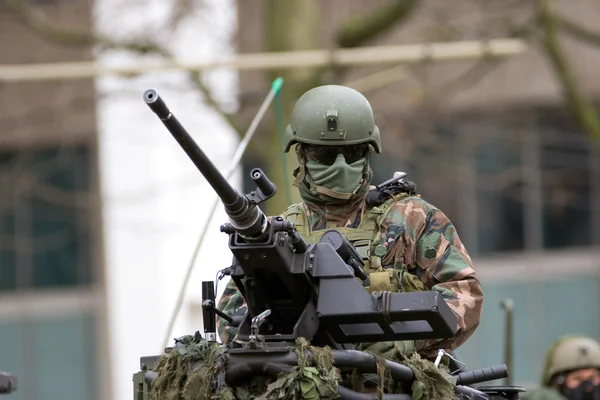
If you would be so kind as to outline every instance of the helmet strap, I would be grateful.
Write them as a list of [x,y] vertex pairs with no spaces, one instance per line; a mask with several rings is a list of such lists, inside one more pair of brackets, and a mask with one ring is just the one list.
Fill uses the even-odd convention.
[[299,187],[303,182],[306,175],[306,170],[305,159],[301,147],[300,142],[295,146],[295,150],[299,164],[299,166],[293,171],[293,175],[295,179],[293,183],[294,186]]

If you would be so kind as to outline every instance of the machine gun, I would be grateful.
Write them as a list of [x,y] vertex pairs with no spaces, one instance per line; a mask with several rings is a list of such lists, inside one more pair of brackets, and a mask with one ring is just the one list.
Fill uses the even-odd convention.
[[[216,309],[211,295],[203,296],[205,315],[213,319],[204,324],[214,328],[215,313],[238,327],[238,339],[247,345],[226,350],[226,380],[228,385],[235,386],[261,375],[277,376],[298,362],[297,355],[288,349],[301,337],[314,346],[328,346],[333,349],[335,367],[345,371],[356,369],[362,372],[376,372],[377,360],[373,355],[355,350],[352,343],[449,338],[457,331],[456,317],[439,292],[397,293],[369,293],[357,278],[366,279],[363,260],[344,235],[335,230],[326,231],[318,243],[308,245],[292,223],[279,217],[267,218],[257,205],[275,195],[276,187],[259,168],[252,169],[250,175],[258,188],[241,196],[224,178],[171,112],[154,89],[144,92],[144,101],[160,119],[219,196],[230,221],[221,226],[221,231],[229,235],[229,247],[234,257],[230,275],[246,301],[249,311],[240,319],[235,319]],[[457,374],[457,395],[485,399],[493,397],[465,385],[506,377],[507,372],[504,366]],[[403,364],[385,361],[393,379],[409,383],[416,379],[413,370]],[[340,398],[357,399],[378,398],[367,395],[339,386]],[[383,396],[389,399],[411,399],[410,395],[390,395]],[[146,383],[151,383],[156,374],[150,371],[144,374]]]

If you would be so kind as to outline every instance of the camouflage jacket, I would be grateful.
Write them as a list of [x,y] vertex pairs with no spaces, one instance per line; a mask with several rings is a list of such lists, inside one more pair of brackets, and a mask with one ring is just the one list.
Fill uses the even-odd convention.
[[[373,249],[381,245],[387,250],[381,260],[381,265],[386,268],[396,268],[405,267],[409,273],[413,274],[431,290],[439,291],[457,316],[458,326],[457,334],[452,339],[422,341],[416,348],[426,358],[434,357],[438,349],[453,350],[466,341],[473,333],[479,324],[482,312],[483,294],[470,257],[459,237],[453,224],[443,212],[417,196],[403,197],[395,202],[380,227],[380,236],[378,242],[373,244]],[[336,218],[325,210],[310,213],[309,217],[312,231],[335,227],[357,227],[366,207],[363,202],[350,217]],[[234,282],[230,280],[219,302],[219,308],[228,313],[246,310],[244,299],[236,288]],[[236,333],[235,328],[229,327],[226,321],[218,317],[217,326],[220,338],[226,344]],[[331,220],[337,220],[334,225]]]

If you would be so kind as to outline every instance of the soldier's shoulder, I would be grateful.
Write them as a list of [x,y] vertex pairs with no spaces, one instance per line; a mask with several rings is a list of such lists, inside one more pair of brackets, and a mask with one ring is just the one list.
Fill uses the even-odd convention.
[[303,203],[295,203],[286,207],[282,212],[280,216],[284,217],[284,218],[289,215],[294,214],[300,213],[304,211]]
[[439,210],[437,207],[425,200],[419,195],[411,195],[409,196],[404,196],[399,198],[393,203],[391,211],[394,212],[400,212],[407,215],[412,214],[427,216],[430,212]]
[[396,229],[393,227],[398,227],[402,226],[411,232],[417,232],[421,231],[423,227],[427,225],[428,216],[432,207],[430,204],[418,196],[403,196],[397,198],[392,202],[388,202],[387,213],[384,208],[384,216],[380,223],[384,229]]
[[414,195],[405,195],[398,198],[397,199],[395,203],[398,204],[398,203],[409,204],[416,204],[421,205],[425,208],[433,209],[437,209],[437,207],[430,203],[421,196],[421,195],[416,194]]
[[429,226],[440,222],[439,219],[443,216],[438,213],[439,209],[419,196],[413,195],[399,198],[394,202],[382,221],[382,225],[386,227],[400,226],[404,226],[407,232],[411,232],[416,236]]

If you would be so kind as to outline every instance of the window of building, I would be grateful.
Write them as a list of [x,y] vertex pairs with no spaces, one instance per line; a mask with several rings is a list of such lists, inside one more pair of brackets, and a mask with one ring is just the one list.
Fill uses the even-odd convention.
[[35,400],[57,399],[66,400],[95,399],[98,381],[97,360],[95,348],[94,319],[92,315],[84,314],[60,317],[47,317],[23,320],[1,320],[0,325],[0,370],[16,375],[18,380],[18,390],[9,396],[14,400],[26,399]]
[[594,174],[591,168],[593,164],[591,158],[596,156],[593,150],[594,145],[589,138],[575,122],[571,117],[555,110],[540,110],[537,122],[541,139],[540,144],[540,168],[543,185],[542,186],[543,207],[541,211],[543,220],[543,245],[547,248],[554,248],[583,245],[592,244],[593,208],[592,198],[593,194],[592,181]]
[[[427,141],[423,146],[427,151],[415,151],[411,163],[418,167],[423,197],[443,209],[455,224],[470,253],[480,255],[501,252],[590,245],[600,241],[600,229],[596,228],[600,217],[600,207],[596,205],[600,196],[600,161],[593,159],[599,157],[600,149],[582,129],[569,113],[558,107],[524,109],[508,112],[485,112],[440,118],[435,129],[439,139]],[[451,195],[455,200],[447,200]]]
[[480,254],[491,253],[502,251],[516,251],[524,249],[524,203],[525,193],[522,175],[523,158],[522,147],[520,142],[510,135],[504,124],[495,119],[478,122],[480,135],[474,148],[475,194],[477,205],[477,241],[475,251]]
[[90,253],[92,202],[90,196],[90,149],[85,147],[37,149],[0,152],[0,291],[8,291],[85,285],[91,282],[91,264]]

